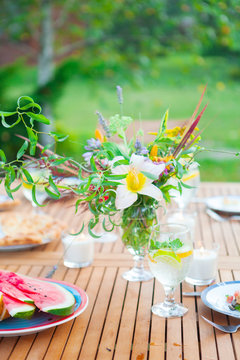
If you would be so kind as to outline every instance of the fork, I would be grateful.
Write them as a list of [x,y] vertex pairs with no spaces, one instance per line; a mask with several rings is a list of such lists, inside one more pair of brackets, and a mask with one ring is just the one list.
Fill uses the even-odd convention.
[[206,212],[210,217],[217,221],[222,222],[232,220],[236,220],[234,221],[240,220],[240,216],[239,215],[235,215],[226,217],[223,217],[217,213],[210,209],[207,209]]
[[239,330],[240,324],[238,325],[220,325],[213,322],[201,315],[202,318],[211,325],[219,330],[224,332],[227,333],[233,333],[237,332],[238,328]]

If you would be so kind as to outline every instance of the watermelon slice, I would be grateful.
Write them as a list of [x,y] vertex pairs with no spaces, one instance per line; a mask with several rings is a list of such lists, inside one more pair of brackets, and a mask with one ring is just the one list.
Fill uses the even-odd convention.
[[0,293],[0,321],[2,321],[9,317],[10,317],[10,316],[5,305],[3,301],[3,295],[4,294]]
[[[6,308],[6,309],[10,316],[18,318],[27,319],[31,318],[34,313],[35,309],[35,307],[34,305],[25,303],[11,297],[5,294],[2,294],[3,298],[3,302]],[[3,319],[6,315],[6,311],[4,315],[3,313]]]
[[28,298],[32,299],[34,303],[41,311],[46,312],[53,314],[62,316],[66,316],[72,314],[74,310],[75,299],[71,292],[65,289],[64,287],[54,283],[42,280],[35,279],[22,275],[20,276],[14,273],[8,273],[4,271],[0,271],[0,280],[3,275],[3,279],[9,283],[22,293]]
[[20,301],[33,304],[34,302],[31,298],[27,296],[21,291],[9,282],[0,278],[0,290],[1,292],[10,296]]

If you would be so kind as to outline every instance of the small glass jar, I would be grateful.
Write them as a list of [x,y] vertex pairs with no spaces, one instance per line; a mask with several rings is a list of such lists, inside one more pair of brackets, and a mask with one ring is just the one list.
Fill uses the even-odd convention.
[[94,254],[94,238],[90,236],[86,230],[79,235],[66,235],[62,240],[63,245],[64,249],[64,266],[71,268],[80,268],[88,266],[93,262]]
[[193,259],[191,264],[187,275],[185,281],[192,285],[203,286],[211,284],[216,279],[218,266],[218,258],[219,248],[220,248],[219,244],[215,242],[209,245],[205,245],[201,243],[195,243],[193,253]]

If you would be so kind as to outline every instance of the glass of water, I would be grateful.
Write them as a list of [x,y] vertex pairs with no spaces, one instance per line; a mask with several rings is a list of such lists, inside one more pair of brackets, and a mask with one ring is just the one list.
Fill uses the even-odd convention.
[[[48,195],[45,190],[45,186],[48,182],[49,171],[45,168],[35,167],[30,165],[26,167],[26,169],[29,173],[36,184],[35,192],[36,200],[41,206],[48,197]],[[34,208],[35,208],[36,210],[37,206],[33,200],[32,195],[32,185],[27,183],[23,182],[23,194],[27,200],[29,200]]]
[[173,195],[173,200],[177,203],[178,207],[183,211],[196,195],[198,189],[200,185],[200,176],[199,167],[198,163],[194,162],[189,166],[188,173],[183,176],[182,181],[185,185],[190,186],[190,188],[185,188],[187,187],[182,186],[182,193],[181,193],[177,190],[170,190],[170,193],[172,197]]

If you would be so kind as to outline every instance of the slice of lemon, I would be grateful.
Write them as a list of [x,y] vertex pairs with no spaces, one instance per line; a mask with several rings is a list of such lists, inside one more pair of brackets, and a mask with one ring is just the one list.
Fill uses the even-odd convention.
[[30,184],[28,184],[24,182],[22,184],[24,188],[28,189],[32,189],[32,185]]
[[199,175],[199,171],[195,171],[195,172],[189,175],[187,175],[183,176],[182,181],[185,182],[186,182],[198,176]]
[[193,254],[193,250],[188,250],[190,251],[186,251],[181,253],[177,253],[177,256],[181,258],[182,259],[192,255]]
[[150,254],[148,254],[148,256],[149,260],[153,263],[157,263],[157,261],[152,258]]
[[156,263],[161,262],[169,265],[175,268],[180,269],[182,266],[182,262],[180,257],[172,251],[170,250],[158,250],[152,257],[155,261]]

